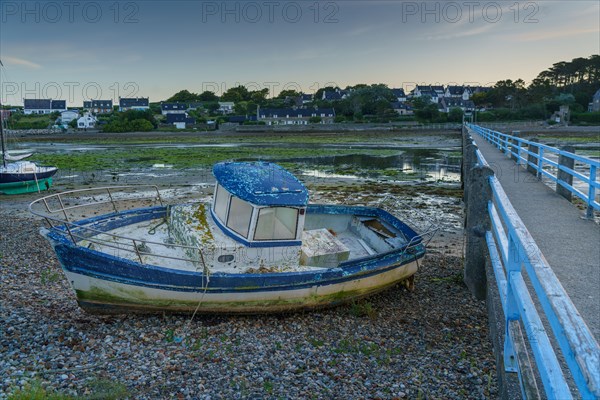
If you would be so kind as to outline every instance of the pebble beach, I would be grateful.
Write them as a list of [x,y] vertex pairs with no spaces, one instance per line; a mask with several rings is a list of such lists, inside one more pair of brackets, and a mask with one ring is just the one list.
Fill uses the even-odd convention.
[[[445,208],[456,219],[442,229],[430,244],[428,253],[416,275],[414,290],[399,286],[363,300],[334,308],[279,315],[233,316],[175,315],[91,315],[80,309],[51,249],[38,232],[43,223],[25,212],[30,198],[3,196],[0,215],[0,398],[35,390],[60,398],[213,399],[257,398],[312,399],[414,398],[423,399],[484,399],[497,397],[495,362],[488,336],[485,303],[472,297],[462,282],[462,234],[460,230],[461,207],[457,198],[441,197],[427,202],[432,211]],[[330,191],[314,193],[316,201],[335,201]]]

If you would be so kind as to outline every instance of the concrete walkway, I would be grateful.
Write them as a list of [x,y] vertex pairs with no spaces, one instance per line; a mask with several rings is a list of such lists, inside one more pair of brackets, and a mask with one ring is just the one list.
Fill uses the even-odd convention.
[[596,339],[600,342],[600,226],[593,221],[583,219],[585,212],[578,209],[534,176],[476,133],[472,132],[472,137],[497,177],[516,211],[531,234],[546,259],[590,329]]

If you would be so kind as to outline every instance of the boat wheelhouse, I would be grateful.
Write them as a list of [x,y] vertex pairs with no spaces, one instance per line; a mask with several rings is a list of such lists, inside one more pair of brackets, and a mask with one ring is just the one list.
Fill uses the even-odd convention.
[[306,209],[308,202],[308,190],[291,174],[276,164],[268,163],[222,163],[216,165],[213,171],[217,181],[214,199],[211,211],[214,220],[228,236],[247,246],[261,247],[295,245],[300,244]]

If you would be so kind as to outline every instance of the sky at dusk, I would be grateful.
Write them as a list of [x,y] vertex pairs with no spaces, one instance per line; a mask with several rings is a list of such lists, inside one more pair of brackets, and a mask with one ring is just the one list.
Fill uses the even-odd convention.
[[242,84],[253,90],[269,86],[271,96],[284,88],[312,93],[326,85],[346,86],[361,83],[381,83],[410,90],[416,84],[473,84],[490,85],[499,80],[521,78],[529,82],[554,63],[600,53],[600,1],[442,1],[436,2],[382,1],[34,1],[29,2],[4,0],[0,4],[0,59],[4,65],[1,76],[2,104],[22,105],[22,98],[65,98],[70,106],[81,106],[84,98],[150,97],[150,101],[162,101],[183,88],[198,93],[207,89],[220,94],[229,87]]

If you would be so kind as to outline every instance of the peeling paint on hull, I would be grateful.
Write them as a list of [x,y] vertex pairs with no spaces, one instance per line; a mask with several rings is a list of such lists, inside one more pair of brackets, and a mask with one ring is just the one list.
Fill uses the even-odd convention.
[[413,276],[417,269],[417,262],[413,261],[378,274],[345,282],[330,284],[324,283],[300,289],[284,289],[273,291],[260,290],[222,293],[211,293],[211,291],[181,292],[159,289],[141,289],[136,286],[110,282],[65,271],[68,279],[76,288],[77,300],[81,307],[90,313],[118,313],[131,312],[148,313],[157,312],[190,313],[197,309],[201,313],[224,313],[247,314],[287,312],[336,306],[383,291]]
[[[217,272],[210,275],[209,279],[200,271],[187,271],[140,263],[77,245],[72,242],[64,229],[59,227],[43,232],[51,243],[82,308],[95,313],[156,312],[190,313],[197,309],[202,313],[261,313],[284,312],[338,305],[379,292],[413,276],[418,269],[418,260],[425,255],[425,247],[418,239],[409,250],[398,248],[388,252],[341,262],[338,267],[310,271],[270,273],[236,273]],[[163,217],[165,212],[165,207],[153,207],[94,217],[80,222],[106,231],[133,223]],[[391,215],[375,208],[339,206],[312,206],[308,210],[326,214],[372,215],[386,221],[406,233],[408,238],[418,238],[417,234]]]

